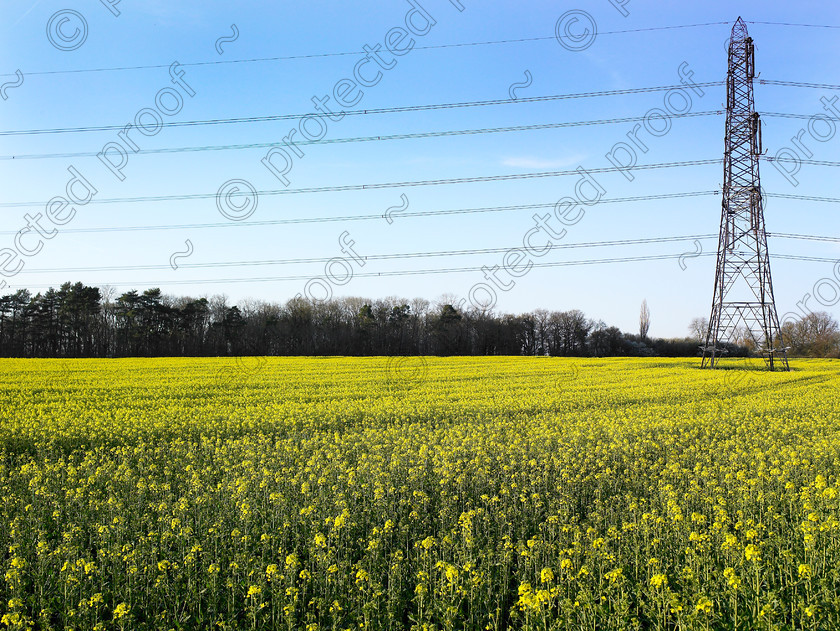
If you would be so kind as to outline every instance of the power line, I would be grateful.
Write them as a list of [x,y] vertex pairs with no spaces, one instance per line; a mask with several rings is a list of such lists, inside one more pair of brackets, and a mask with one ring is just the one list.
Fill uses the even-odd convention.
[[[646,116],[634,117],[553,123],[490,128],[423,132],[403,134],[384,135],[317,140],[304,140],[294,142],[299,146],[397,140],[418,139],[455,136],[556,129],[572,127],[627,123],[645,121]],[[190,147],[148,149],[135,152],[131,155],[173,153],[203,151],[235,150],[274,147],[276,142],[264,143],[234,144]],[[98,152],[81,152],[79,153],[63,153],[16,155],[0,156],[0,160],[95,157]],[[718,110],[683,114],[680,118],[700,117],[722,115],[723,111]]]
[[[413,133],[315,140],[302,140],[294,143],[299,146],[416,139],[511,132],[517,132],[612,124],[632,123],[646,120],[645,116],[633,117],[514,126],[490,128],[423,132]],[[269,148],[275,146],[276,142],[234,144],[152,149],[138,150],[134,155],[233,150],[239,150],[259,148]],[[0,156],[0,160],[44,159],[61,158],[95,157],[97,152],[79,152],[73,153],[32,154]],[[760,114],[764,117],[776,117],[796,119],[811,119],[814,115],[767,112]],[[679,118],[688,118],[724,115],[722,110],[699,112],[683,114]]]
[[[349,215],[330,217],[311,217],[256,221],[233,222],[229,221],[215,223],[168,225],[88,228],[62,228],[62,234],[75,233],[96,233],[170,230],[245,227],[260,227],[278,225],[337,222],[369,220],[380,220],[387,217],[383,214],[369,214],[365,215]],[[403,218],[503,212],[522,210],[549,209],[555,206],[556,202],[538,204],[469,208],[463,208],[409,212],[400,212],[399,217],[401,221]],[[612,199],[608,198],[600,200],[599,205],[606,204],[694,197],[720,194],[720,190],[716,190],[629,197]],[[0,231],[0,235],[14,235],[17,231]]]
[[[644,244],[716,238],[718,234],[680,236],[634,239],[566,244],[550,244],[545,251],[552,250],[609,247]],[[400,259],[483,255],[504,253],[516,248],[505,247],[501,248],[467,249],[461,250],[433,251],[371,255],[359,257],[366,261]],[[238,261],[203,263],[187,263],[179,265],[179,268],[208,268],[241,267],[298,264],[325,263],[332,261],[334,256],[322,258],[301,258],[254,261]],[[103,271],[130,271],[171,269],[169,265],[137,265],[133,266],[97,266],[89,267],[22,270],[18,273],[53,273],[62,272],[73,273]]]
[[[318,53],[225,60],[217,60],[181,63],[182,67],[194,67],[228,65],[313,59],[367,54],[367,51],[341,51],[329,53]],[[67,74],[94,73],[158,69],[169,68],[169,63],[126,66],[57,70],[27,72],[26,76],[41,76]],[[504,45],[556,40],[557,34],[553,36],[546,36],[434,45],[416,46],[411,50],[430,50],[479,46]],[[598,32],[598,36],[672,30],[724,25],[730,25],[727,21],[704,23],[607,31]],[[840,26],[764,21],[748,21],[748,24],[829,29],[838,29]],[[10,74],[0,74],[0,77],[11,77],[16,75]],[[566,38],[571,36],[560,36]]]
[[767,25],[782,26],[815,28],[836,29],[840,29],[840,26],[834,25],[803,24],[799,23],[776,22],[764,21],[746,21],[750,24]]
[[[476,107],[543,102],[562,100],[611,96],[620,96],[683,89],[683,85],[670,85],[642,88],[636,88],[527,97],[472,101],[393,107],[343,111],[339,113],[349,116],[372,115]],[[298,120],[306,116],[311,116],[313,112],[306,113],[183,121],[164,122],[159,127],[175,127],[266,122],[286,120]],[[109,131],[122,131],[126,124],[116,125],[19,130],[10,130],[0,131],[0,136],[52,134]],[[697,87],[713,87],[725,85],[723,81],[693,84]]]
[[[132,281],[132,285],[151,286],[198,284],[206,284],[229,283],[234,284],[258,282],[306,281],[312,279],[313,275],[297,275],[289,276],[242,278],[152,281]],[[481,267],[456,267],[452,268],[424,269],[418,270],[403,270],[376,272],[355,272],[352,277],[380,277],[477,272],[481,272]],[[675,259],[682,255],[655,255],[651,256],[614,258],[606,259],[594,259],[546,263],[533,263],[533,268],[571,266],[595,264]],[[48,287],[51,285],[31,285],[30,287]],[[703,253],[697,256],[709,256],[715,253]],[[98,283],[98,285],[111,284],[116,283]]]
[[780,254],[772,255],[771,253],[770,257],[773,258],[791,260],[814,262],[819,262],[838,263],[838,258],[816,257],[810,256],[788,255]]
[[758,82],[763,85],[771,85],[787,87],[812,88],[815,89],[836,90],[840,89],[840,85],[832,84],[811,83],[788,81],[765,79],[757,79]]
[[777,158],[773,156],[759,156],[760,159],[769,162],[778,162],[782,163],[789,162],[794,162],[801,165],[829,166],[834,167],[840,166],[840,162],[834,161],[813,160],[803,159],[781,158]]
[[836,203],[840,202],[840,198],[819,197],[791,194],[771,193],[767,193],[767,196],[771,197],[808,201],[832,203]]
[[792,239],[808,240],[826,242],[840,242],[840,238],[834,237],[811,235],[807,235],[783,233],[768,233],[768,236],[772,237]]
[[[60,232],[67,234],[178,230],[243,228],[301,224],[377,220],[385,218],[384,214],[368,214],[366,215],[344,215],[329,217],[304,217],[272,220],[233,222],[229,221],[212,223],[175,224],[144,226],[126,226],[83,228],[65,228]],[[410,212],[401,212],[399,216],[400,220],[410,218],[470,214],[479,214],[528,210],[549,209],[555,206],[556,202],[536,204],[447,209]],[[675,199],[681,199],[704,196],[718,196],[721,190],[708,190],[621,198],[605,198],[598,202],[599,206],[606,204]],[[840,203],[840,198],[832,198],[765,192],[765,197],[827,203]],[[17,231],[0,231],[0,235],[15,235]],[[767,234],[769,236],[788,237],[780,233]],[[822,237],[821,240],[830,240],[830,237]]]
[[[148,286],[223,284],[236,284],[262,282],[306,281],[312,279],[313,275],[298,275],[292,276],[241,278],[150,281],[131,281],[131,285]],[[539,263],[533,263],[532,268],[546,268],[634,262],[644,262],[666,260],[678,260],[684,254],[668,254],[666,255],[652,255],[633,257],[623,257]],[[353,274],[353,278],[362,277],[379,277],[458,273],[481,272],[481,267],[454,267],[450,268],[423,269],[417,270],[401,270],[377,272],[358,272]],[[835,263],[837,259],[829,258],[777,254],[769,256],[778,259],[817,262],[828,262]],[[690,258],[714,256],[716,252],[703,252]],[[52,286],[47,283],[42,285],[27,285],[28,288],[48,288]],[[111,282],[101,282],[95,284],[101,286],[107,284],[118,284]]]
[[[359,55],[368,55],[367,51],[346,51],[327,53],[316,53],[281,56],[250,58],[234,60],[219,60],[181,63],[182,67],[194,67],[284,61]],[[420,46],[415,46],[410,50],[432,50],[478,46],[503,45],[543,41],[554,41],[559,35],[486,41]],[[128,66],[109,67],[27,72],[26,76],[111,72],[169,68],[169,63]],[[598,32],[598,36],[683,29],[730,24],[726,22],[709,22],[692,24],[605,31]],[[572,36],[560,35],[563,39],[571,39]],[[0,74],[0,77],[15,76],[8,74]]]
[[[178,230],[207,229],[228,229],[234,227],[261,227],[279,225],[377,220],[385,218],[384,214],[368,214],[366,215],[344,215],[328,217],[306,217],[257,221],[175,224],[144,226],[127,226],[84,228],[62,228],[62,234]],[[490,213],[554,208],[556,202],[535,204],[468,208],[462,208],[409,212],[400,212],[399,219],[422,217]],[[721,190],[708,190],[618,198],[605,198],[598,202],[599,206],[605,204],[687,198],[705,196],[715,196],[720,194]],[[821,197],[769,192],[765,192],[765,197],[825,203],[840,203],[840,198]],[[14,235],[18,231],[0,231],[0,235]],[[771,236],[784,236],[778,232]]]
[[[330,186],[314,187],[294,189],[281,189],[257,191],[257,195],[264,196],[371,190],[410,187],[431,186],[506,181],[567,176],[581,176],[578,170],[564,170],[562,171],[553,171],[444,179]],[[101,204],[197,200],[215,198],[217,193],[190,194],[102,199],[93,199],[87,204]],[[700,160],[633,166],[633,170],[648,170],[720,164],[722,159]],[[43,206],[47,202],[0,202],[0,207],[34,207]],[[625,167],[603,167],[585,170],[590,174],[624,171]]]
[[[476,101],[459,102],[358,110],[349,110],[340,112],[346,116],[359,116],[462,108],[531,103],[573,99],[606,97],[667,91],[675,89],[684,89],[684,85],[670,85],[628,89],[539,96]],[[285,120],[298,120],[314,112],[305,113],[182,121],[163,122],[159,127],[176,127],[271,122]],[[57,128],[0,131],[0,136],[76,133],[111,131],[122,131],[126,125],[84,126]],[[809,83],[764,79],[759,82],[767,85],[834,90],[840,90],[840,85]],[[697,88],[723,86],[724,81],[714,81],[693,84]],[[778,116],[792,118],[811,118],[811,116],[792,114],[769,113],[765,116]]]
[[[563,244],[549,244],[544,248],[546,252],[555,250],[618,247],[632,245],[665,243],[698,240],[718,239],[719,234],[695,234],[691,235],[629,239]],[[511,247],[431,251],[369,255],[359,257],[365,261],[462,256],[501,254],[521,247]],[[200,263],[183,263],[178,268],[190,269],[310,264],[315,263],[327,263],[335,257],[321,257],[242,261],[231,261]],[[96,266],[72,268],[68,267],[23,270],[18,273],[29,274],[56,273],[66,272],[71,273],[110,271],[141,271],[170,269],[169,265],[132,265],[128,266]],[[767,235],[771,237],[829,242],[840,242],[840,238],[809,235],[775,233]]]
[[814,114],[801,114],[789,113],[767,112],[761,112],[760,114],[761,118],[778,118],[797,119],[801,119],[808,120],[814,118]]

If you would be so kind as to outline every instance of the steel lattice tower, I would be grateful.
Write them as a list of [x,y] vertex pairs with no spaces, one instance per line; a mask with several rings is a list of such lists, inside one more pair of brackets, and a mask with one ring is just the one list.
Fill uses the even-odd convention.
[[775,306],[765,228],[759,170],[759,157],[762,151],[760,119],[754,108],[753,81],[755,72],[753,39],[749,37],[745,22],[739,17],[733,28],[728,52],[727,107],[722,211],[713,300],[706,341],[703,351],[702,366],[715,367],[722,353],[726,352],[724,344],[733,342],[740,333],[746,332],[770,369],[789,369],[785,348],[779,348],[779,322]]

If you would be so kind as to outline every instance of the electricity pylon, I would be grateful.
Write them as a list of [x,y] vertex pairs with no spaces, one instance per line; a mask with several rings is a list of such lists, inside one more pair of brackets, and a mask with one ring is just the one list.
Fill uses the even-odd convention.
[[778,369],[789,370],[786,349],[780,347],[779,333],[780,329],[774,298],[767,245],[759,170],[759,158],[762,148],[760,119],[754,108],[753,81],[755,74],[754,45],[740,16],[733,28],[728,52],[727,105],[722,211],[713,301],[701,366],[714,368],[726,350],[726,344],[733,342],[744,333],[749,336],[757,352],[763,356],[770,370]]

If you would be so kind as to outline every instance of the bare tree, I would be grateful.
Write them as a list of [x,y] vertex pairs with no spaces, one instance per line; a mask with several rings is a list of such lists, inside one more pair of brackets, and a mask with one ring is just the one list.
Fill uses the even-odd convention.
[[647,335],[650,327],[650,311],[647,304],[646,299],[644,299],[641,305],[639,325],[640,338],[643,340],[647,339]]
[[588,320],[583,312],[579,310],[570,310],[562,312],[551,312],[550,323],[552,331],[552,355],[585,355],[586,347],[586,339],[595,324]]
[[549,326],[550,312],[544,309],[536,309],[533,313],[537,328],[537,355],[548,355],[548,339],[550,335]]
[[836,357],[840,351],[840,327],[831,315],[826,312],[811,313],[796,322],[786,322],[781,329],[781,335],[783,344],[791,349],[792,354],[814,357]]
[[456,293],[449,292],[444,292],[431,303],[435,311],[438,311],[442,309],[447,305],[454,306],[460,310],[459,303],[463,302]]
[[690,321],[689,328],[691,334],[696,339],[698,343],[703,344],[706,339],[708,328],[708,319],[704,317],[695,317]]
[[737,345],[747,348],[749,352],[756,352],[758,345],[757,341],[749,327],[743,324],[736,327],[732,340]]

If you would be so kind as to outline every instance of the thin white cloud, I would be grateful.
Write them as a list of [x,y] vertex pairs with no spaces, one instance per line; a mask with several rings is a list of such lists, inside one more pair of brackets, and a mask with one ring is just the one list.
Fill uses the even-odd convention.
[[511,157],[503,160],[502,164],[506,166],[519,168],[538,169],[542,169],[563,168],[578,165],[587,157],[583,153],[559,159],[548,159],[533,157]]

